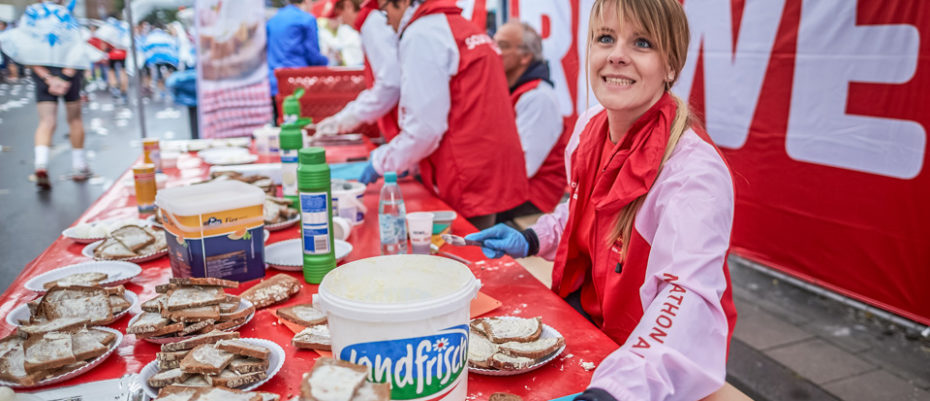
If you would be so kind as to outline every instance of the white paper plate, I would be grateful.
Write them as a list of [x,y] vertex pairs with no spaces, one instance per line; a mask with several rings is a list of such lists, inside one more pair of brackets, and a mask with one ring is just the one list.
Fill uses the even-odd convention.
[[[565,343],[556,351],[542,359],[538,362],[524,369],[516,370],[504,370],[480,368],[469,365],[468,368],[469,372],[482,375],[495,376],[511,376],[526,373],[537,369],[551,361],[561,354],[565,348]],[[563,337],[559,332],[550,326],[543,324],[543,329],[540,338]],[[496,318],[507,318],[516,319],[519,317],[499,316]]]
[[[244,391],[254,390],[275,376],[284,364],[285,358],[285,352],[279,345],[269,340],[257,338],[240,338],[239,340],[255,345],[266,347],[270,350],[269,362],[269,366],[266,370],[266,378],[258,382],[236,389]],[[158,373],[157,360],[149,363],[141,370],[138,376],[140,383],[146,394],[153,399],[157,396],[158,390],[148,385],[148,379]]]
[[265,228],[271,231],[276,231],[284,229],[292,226],[297,223],[300,219],[300,214],[298,214],[290,219],[289,219],[279,223],[269,224],[265,224]]
[[[20,326],[20,321],[27,320],[29,319],[31,315],[27,304],[23,303],[12,310],[6,317],[6,322],[12,326],[16,327]],[[131,304],[130,307],[114,316],[113,320],[112,320],[103,324],[112,324],[130,312],[130,310],[136,306],[139,302],[138,297],[134,292],[125,289],[124,294],[124,298]]]
[[[298,238],[274,243],[265,247],[265,252],[264,256],[266,264],[279,270],[290,271],[297,271],[302,270],[303,266],[302,239]],[[353,250],[353,246],[348,242],[340,240],[334,240],[335,257],[338,262],[347,256]]]
[[127,282],[141,273],[141,267],[134,263],[121,261],[94,261],[75,264],[62,267],[55,269],[34,277],[25,283],[24,287],[32,291],[45,294],[46,290],[44,284],[50,282],[56,281],[73,274],[93,272],[100,272],[108,274],[108,278],[98,284],[104,286],[115,286]]
[[128,218],[124,219],[114,219],[102,220],[80,224],[66,229],[62,231],[61,235],[77,243],[86,244],[102,240],[106,237],[85,237],[79,236],[77,232],[80,225],[92,225],[90,226],[103,225],[105,226],[114,224],[120,221],[130,223],[134,221],[135,224],[142,226],[147,226],[152,225],[150,221],[146,219],[134,219]]
[[268,229],[264,229],[263,231],[264,235],[263,243],[267,243],[267,242],[270,237],[270,232]]
[[116,336],[106,353],[92,360],[87,364],[77,369],[58,376],[48,378],[41,381],[32,386],[24,386],[17,383],[13,383],[0,380],[0,386],[7,386],[13,388],[27,388],[44,386],[61,382],[81,375],[89,371],[100,364],[118,348],[124,336],[117,330],[106,327],[100,327],[96,326],[91,328],[112,333]]
[[[167,246],[164,250],[150,254],[130,258],[120,259],[119,260],[128,262],[139,263],[156,259],[168,255],[168,250]],[[87,245],[83,248],[82,253],[85,256],[98,261],[108,261],[111,259],[96,258],[94,255],[94,250],[104,242],[101,240]]]
[[209,149],[198,152],[198,156],[206,163],[213,165],[224,165],[247,164],[257,160],[259,156],[249,153],[248,149],[234,147],[232,148],[217,148]]
[[[146,337],[142,339],[155,344],[164,344],[177,342],[198,336],[196,335],[180,336],[168,335],[170,336],[156,337]],[[234,331],[246,324],[254,317],[255,311],[253,310],[242,323],[224,330],[222,331]],[[240,303],[237,311],[240,311],[249,307],[252,306],[252,303],[240,297]],[[132,318],[129,322],[126,327],[131,327],[133,324],[142,314],[140,313]]]

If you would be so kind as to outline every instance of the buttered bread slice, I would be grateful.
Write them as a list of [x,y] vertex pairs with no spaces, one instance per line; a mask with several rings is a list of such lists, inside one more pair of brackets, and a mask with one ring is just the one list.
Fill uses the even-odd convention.
[[484,331],[492,342],[499,344],[507,342],[529,342],[537,340],[540,336],[542,332],[542,328],[541,317],[527,318],[511,318],[493,317],[484,319],[481,324],[483,325]]

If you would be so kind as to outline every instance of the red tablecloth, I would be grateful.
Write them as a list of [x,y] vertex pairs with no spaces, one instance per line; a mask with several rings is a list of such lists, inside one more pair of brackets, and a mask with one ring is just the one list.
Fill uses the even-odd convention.
[[[470,267],[483,284],[481,291],[501,301],[504,305],[486,315],[542,316],[544,322],[562,333],[566,341],[566,348],[562,355],[538,370],[517,376],[497,377],[468,374],[468,400],[485,400],[494,392],[504,391],[519,395],[528,400],[546,400],[582,391],[593,373],[582,368],[581,362],[599,362],[617,346],[609,338],[533,277],[518,263],[507,257],[497,260],[487,260],[477,247],[454,247],[446,245],[443,250],[475,262]],[[257,311],[253,319],[240,329],[241,336],[269,339],[281,345],[286,353],[285,367],[274,377],[257,390],[279,393],[286,400],[299,393],[299,380],[302,374],[310,369],[318,355],[314,351],[298,350],[289,344],[294,332],[277,322],[274,312],[277,307],[309,302],[317,289],[316,285],[305,284],[301,292],[287,302]],[[81,253],[83,246],[60,236],[51,246],[28,265],[0,297],[0,314],[5,316],[15,307],[37,296],[23,286],[28,279],[50,270],[70,264],[88,261]],[[92,381],[117,378],[127,373],[136,373],[155,358],[158,346],[126,334],[117,352],[91,372],[57,385],[66,386]],[[131,170],[122,175],[80,218],[77,223],[120,217],[137,217]],[[363,223],[354,228],[348,241],[355,248],[345,261],[349,261],[379,255],[379,243],[376,212],[380,188],[381,184],[369,186],[363,199],[369,211]],[[138,294],[141,301],[155,297],[154,285],[166,282],[171,275],[168,257],[140,264],[143,272],[127,284],[126,288]],[[409,178],[400,181],[407,211],[449,210],[449,206],[431,194],[419,183]],[[192,155],[182,155],[177,168],[166,171],[169,177],[168,186],[184,185],[202,179],[210,168]],[[329,162],[339,162],[351,157],[367,154],[367,149],[356,145],[327,148]],[[297,227],[272,233],[268,243],[299,237]],[[452,224],[452,232],[461,235],[476,231],[467,221],[460,217]],[[109,326],[124,332],[130,318],[126,316]],[[238,294],[258,282],[245,282],[229,293]],[[3,321],[0,333],[5,335],[14,330]],[[265,277],[279,273],[270,267]],[[258,162],[273,162],[269,157],[262,157]],[[301,274],[289,273],[302,279]],[[132,315],[140,312],[137,306]]]

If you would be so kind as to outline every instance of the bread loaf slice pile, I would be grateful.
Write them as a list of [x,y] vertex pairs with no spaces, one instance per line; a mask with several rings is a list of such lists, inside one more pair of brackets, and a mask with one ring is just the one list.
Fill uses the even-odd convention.
[[[159,371],[148,379],[148,383],[151,387],[160,389],[159,397],[196,391],[201,395],[197,400],[203,400],[204,394],[202,389],[214,387],[237,388],[250,385],[265,379],[270,362],[271,350],[239,339],[239,332],[230,332],[212,331],[212,332],[174,343],[163,344],[160,351],[155,355]],[[241,395],[229,395],[234,399],[240,399]]]
[[78,318],[82,320],[87,320],[87,325],[106,325],[114,321],[118,314],[130,308],[131,304],[124,296],[125,290],[123,286],[109,287],[95,286],[79,286],[75,285],[70,287],[53,286],[43,295],[27,304],[30,311],[30,316],[28,320],[18,322],[24,326],[30,326],[24,329],[28,332],[34,330],[31,326],[42,325],[62,318]]
[[214,278],[171,278],[169,283],[156,286],[158,296],[142,303],[141,307],[143,311],[127,328],[127,333],[131,333],[140,338],[157,338],[193,335],[208,333],[214,330],[227,330],[243,324],[254,311],[254,307],[239,308],[240,304],[239,297],[224,293],[224,288],[238,288],[238,282]]
[[299,332],[292,338],[292,345],[300,349],[308,349],[330,351],[332,343],[326,316],[323,312],[316,308],[311,304],[307,303],[276,309],[276,315],[281,319],[304,327],[306,328]]
[[311,371],[304,374],[301,381],[301,393],[299,401],[386,401],[390,399],[390,383],[374,383],[367,381],[369,370],[366,366],[330,358],[322,357],[317,359]]
[[543,325],[540,317],[528,318],[502,317],[473,319],[470,325],[468,359],[469,365],[476,368],[506,370],[520,370],[525,369],[543,360],[564,345],[564,337],[542,337]]
[[100,245],[94,249],[94,257],[98,259],[111,260],[122,260],[149,255],[167,250],[166,237],[162,229],[156,227],[142,226],[130,224],[114,230],[110,232]]
[[[81,323],[55,327],[61,330],[30,333],[19,331],[0,340],[0,379],[26,386],[32,386],[47,378],[63,375],[86,365],[92,360],[106,353],[117,337],[113,333],[97,329],[84,327],[88,320]],[[74,322],[74,318],[66,318],[58,322]]]
[[265,225],[282,223],[299,215],[299,211],[291,207],[292,201],[285,198],[279,198],[270,196],[266,196],[263,206],[264,218]]

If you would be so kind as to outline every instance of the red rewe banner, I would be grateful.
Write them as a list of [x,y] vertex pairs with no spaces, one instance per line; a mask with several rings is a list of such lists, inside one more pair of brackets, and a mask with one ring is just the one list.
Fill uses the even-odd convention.
[[[684,1],[692,34],[688,63],[673,91],[689,100],[702,115],[710,135],[723,150],[733,171],[737,192],[736,214],[732,240],[734,253],[924,324],[930,324],[930,294],[922,287],[930,283],[930,175],[927,170],[927,133],[930,117],[930,3],[917,0],[903,1],[864,0],[840,2],[816,0],[785,0],[713,2]],[[591,0],[511,0],[511,12],[543,32],[546,22],[550,33],[543,43],[563,107],[563,114],[569,117],[597,102],[588,92],[583,67]]]

